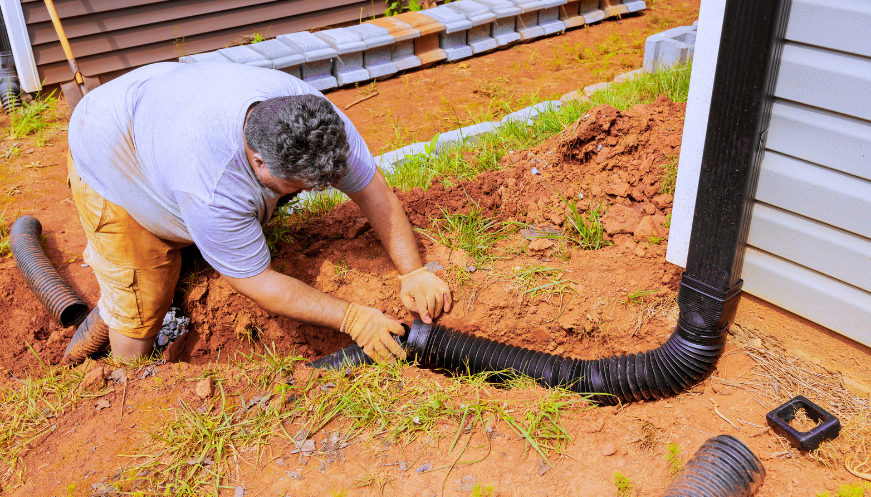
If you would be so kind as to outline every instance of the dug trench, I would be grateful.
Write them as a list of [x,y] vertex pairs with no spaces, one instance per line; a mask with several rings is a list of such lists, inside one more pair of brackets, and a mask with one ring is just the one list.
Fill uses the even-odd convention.
[[[585,359],[652,349],[665,341],[676,323],[675,292],[681,269],[664,261],[671,204],[669,166],[679,153],[685,105],[662,98],[623,112],[607,106],[596,107],[559,135],[532,150],[514,151],[503,158],[500,169],[463,183],[436,182],[430,189],[397,193],[417,234],[425,262],[450,283],[455,304],[439,323],[487,338],[570,357]],[[239,452],[222,496],[243,489],[244,495],[470,495],[476,484],[478,495],[614,495],[617,472],[631,482],[628,495],[660,495],[671,479],[666,443],[678,445],[685,461],[708,437],[722,433],[736,435],[763,459],[769,474],[759,495],[812,495],[855,479],[839,463],[852,446],[839,441],[828,467],[798,453],[765,428],[764,414],[779,403],[778,395],[748,383],[759,370],[746,345],[771,336],[738,327],[711,377],[676,397],[618,408],[574,409],[565,416],[562,425],[573,441],[546,464],[505,424],[464,434],[464,453],[447,449],[461,419],[440,421],[433,430],[434,435],[399,445],[379,436],[354,438],[348,445],[341,436],[349,421],[340,419],[311,436],[311,450],[297,451],[284,439],[261,450]],[[93,400],[58,418],[51,434],[37,439],[21,457],[21,467],[30,468],[24,485],[12,487],[10,495],[59,494],[71,482],[108,493],[131,459],[122,457],[150,444],[165,410],[184,402],[193,409],[212,409],[208,395],[197,396],[192,381],[220,363],[236,364],[240,353],[296,354],[312,360],[352,343],[347,336],[271,315],[232,291],[214,271],[207,268],[184,279],[179,303],[192,321],[191,330],[164,353],[165,363],[130,372],[129,388],[116,383],[102,398],[110,406],[95,411]],[[405,323],[412,319],[399,301],[397,273],[359,210],[350,202],[321,217],[291,219],[293,243],[280,243],[272,267],[335,296],[378,308]],[[460,215],[484,219],[505,236],[484,251],[444,246],[458,243],[460,233],[447,231],[439,219]],[[600,208],[604,246],[587,251],[561,236],[527,239],[528,231],[571,235],[571,202],[582,215]],[[478,393],[516,407],[533,405],[543,392],[536,386],[512,390],[485,388]],[[450,380],[436,372],[409,367],[402,370],[403,382],[432,381],[440,385]],[[65,341],[42,337],[38,355],[54,363],[61,357]],[[242,373],[227,373],[226,393],[246,398],[264,393],[243,388]],[[10,280],[21,290],[14,297],[32,310],[36,320],[47,320],[15,274]],[[16,374],[25,372],[12,363],[6,366]],[[318,384],[325,392],[336,385]]]

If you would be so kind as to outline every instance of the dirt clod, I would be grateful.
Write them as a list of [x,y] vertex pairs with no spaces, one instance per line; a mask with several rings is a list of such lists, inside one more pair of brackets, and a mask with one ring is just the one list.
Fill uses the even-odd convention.
[[212,378],[205,378],[197,383],[195,387],[195,393],[199,398],[204,399],[210,398],[214,392],[214,383]]
[[79,387],[84,391],[88,391],[90,392],[97,391],[105,387],[106,383],[105,372],[102,366],[91,369],[84,377]]
[[601,451],[602,455],[607,457],[610,456],[614,455],[616,453],[616,449],[614,445],[609,443],[603,446]]

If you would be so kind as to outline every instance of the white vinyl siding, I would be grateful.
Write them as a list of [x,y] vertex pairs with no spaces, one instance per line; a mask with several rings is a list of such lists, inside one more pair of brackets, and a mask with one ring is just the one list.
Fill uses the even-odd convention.
[[765,154],[762,161],[743,271],[744,290],[862,343],[871,345],[871,168],[871,4],[868,0],[794,0],[775,95]]

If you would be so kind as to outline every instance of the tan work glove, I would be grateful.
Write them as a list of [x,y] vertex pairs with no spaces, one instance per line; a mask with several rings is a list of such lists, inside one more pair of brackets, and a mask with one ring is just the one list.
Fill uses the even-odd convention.
[[363,350],[365,354],[377,362],[381,362],[394,356],[401,359],[406,357],[405,351],[393,338],[391,334],[401,336],[405,334],[405,330],[402,325],[392,320],[376,309],[351,303],[344,316],[340,331],[349,334]]
[[399,276],[401,283],[400,298],[404,305],[410,310],[419,314],[422,321],[428,324],[432,322],[432,318],[437,318],[443,310],[446,312],[450,311],[452,300],[450,289],[447,283],[430,272],[425,266],[404,275]]

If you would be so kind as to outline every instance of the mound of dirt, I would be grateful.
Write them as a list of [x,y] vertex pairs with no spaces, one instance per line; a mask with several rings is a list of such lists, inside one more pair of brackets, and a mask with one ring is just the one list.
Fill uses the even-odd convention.
[[[667,216],[671,211],[672,196],[660,193],[664,164],[679,152],[685,106],[662,97],[650,105],[638,105],[623,113],[609,106],[598,106],[558,136],[532,150],[512,152],[502,159],[502,169],[450,187],[438,182],[429,189],[397,193],[413,226],[426,229],[444,213],[467,213],[478,207],[485,216],[500,220],[512,220],[557,230],[566,230],[566,207],[560,196],[576,200],[581,211],[602,205],[605,239],[614,244],[594,252],[544,240],[526,241],[519,233],[501,244],[513,254],[459,279],[456,270],[474,265],[474,261],[460,250],[451,251],[423,236],[418,236],[425,261],[437,261],[443,268],[436,273],[451,283],[456,309],[440,320],[443,324],[511,343],[578,357],[593,357],[623,351],[632,352],[658,346],[674,328],[673,306],[665,306],[679,278],[679,268],[664,261]],[[283,245],[273,264],[276,268],[329,294],[377,308],[405,322],[412,319],[399,300],[397,273],[359,209],[352,203],[345,203],[326,216],[310,220],[293,233],[294,244]],[[191,332],[168,348],[167,359],[201,363],[227,356],[229,352],[269,346],[315,358],[352,343],[348,336],[271,315],[235,292],[213,271],[206,273],[184,298],[185,309],[192,321]],[[572,285],[567,293],[529,298],[510,277],[512,268],[533,265],[559,268]]]

